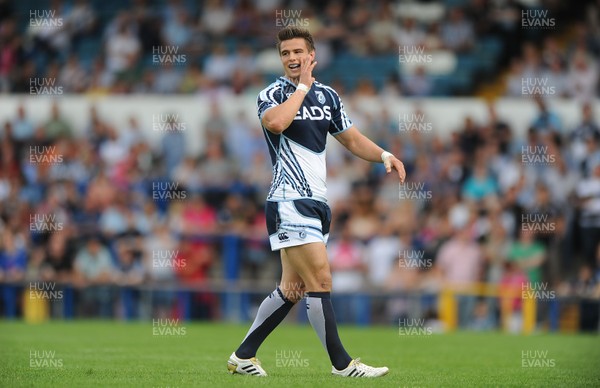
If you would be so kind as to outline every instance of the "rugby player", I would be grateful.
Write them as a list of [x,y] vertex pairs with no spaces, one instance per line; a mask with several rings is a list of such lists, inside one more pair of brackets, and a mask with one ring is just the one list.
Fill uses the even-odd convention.
[[273,178],[266,202],[267,227],[272,250],[280,250],[282,269],[281,284],[262,302],[253,323],[238,349],[232,353],[228,362],[228,372],[263,376],[267,374],[256,357],[256,352],[265,339],[285,317],[296,302],[306,295],[308,318],[329,356],[332,366],[332,374],[347,377],[378,377],[388,373],[388,367],[371,367],[350,356],[340,341],[330,297],[332,279],[326,248],[331,218],[326,192],[326,164],[325,147],[328,132],[354,155],[371,162],[383,162],[387,173],[396,170],[402,183],[406,174],[402,162],[361,134],[348,117],[338,94],[330,87],[315,81],[312,72],[316,64],[313,38],[307,30],[293,26],[279,30],[277,46],[285,74],[259,93],[257,101],[258,112],[273,165]]

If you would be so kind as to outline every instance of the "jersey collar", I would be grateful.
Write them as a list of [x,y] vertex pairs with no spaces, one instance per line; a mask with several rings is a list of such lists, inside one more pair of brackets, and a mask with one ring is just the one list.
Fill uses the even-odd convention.
[[288,83],[286,84],[293,86],[296,90],[297,86],[297,85],[284,76],[280,76],[279,79],[281,81],[284,83]]

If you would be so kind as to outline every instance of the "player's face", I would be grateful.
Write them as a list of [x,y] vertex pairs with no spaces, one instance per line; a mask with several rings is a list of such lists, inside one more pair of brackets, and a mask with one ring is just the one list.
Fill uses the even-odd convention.
[[306,41],[302,38],[293,38],[295,39],[286,40],[280,43],[280,56],[284,69],[285,75],[289,78],[297,78],[300,76],[301,68],[301,62],[305,57],[310,57],[312,62],[314,59],[315,51],[309,52],[307,46]]

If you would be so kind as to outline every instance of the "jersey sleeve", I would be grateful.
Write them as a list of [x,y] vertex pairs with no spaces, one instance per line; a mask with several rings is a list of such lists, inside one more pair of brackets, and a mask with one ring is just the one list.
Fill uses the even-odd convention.
[[267,110],[280,104],[283,102],[283,94],[280,86],[275,84],[270,86],[259,93],[257,100],[258,117],[261,121],[264,114]]
[[330,95],[333,99],[333,105],[332,116],[329,128],[329,134],[335,135],[339,134],[353,126],[352,122],[345,111],[344,106],[339,96],[335,91]]

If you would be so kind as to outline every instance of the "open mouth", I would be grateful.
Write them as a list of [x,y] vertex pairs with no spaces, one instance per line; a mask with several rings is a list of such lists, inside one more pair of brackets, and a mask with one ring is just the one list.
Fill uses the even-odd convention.
[[300,68],[300,64],[291,64],[287,66],[289,67],[288,68],[292,69],[296,69]]

